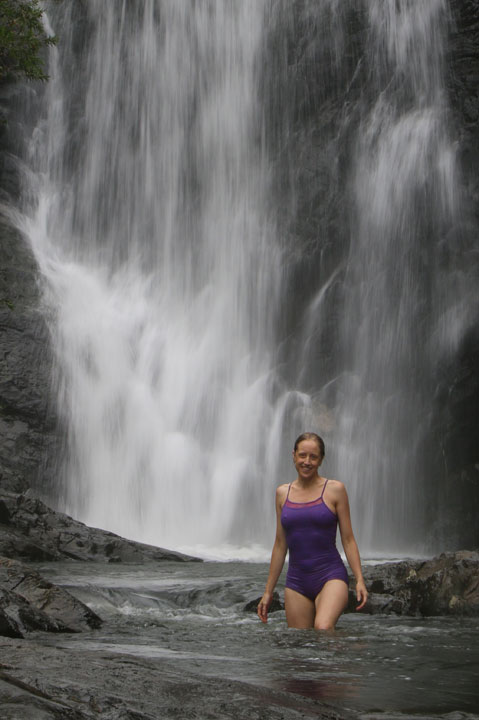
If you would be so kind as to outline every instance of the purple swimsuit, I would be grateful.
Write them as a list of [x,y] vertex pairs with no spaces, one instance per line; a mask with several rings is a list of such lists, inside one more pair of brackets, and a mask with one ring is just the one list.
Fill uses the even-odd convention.
[[286,587],[294,590],[314,601],[326,582],[333,579],[341,579],[348,585],[348,574],[336,547],[337,516],[323,501],[324,491],[328,481],[326,480],[320,497],[315,500],[304,503],[296,503],[289,500],[290,484],[286,500],[281,511],[281,522],[285,532],[289,553],[289,564],[286,582]]

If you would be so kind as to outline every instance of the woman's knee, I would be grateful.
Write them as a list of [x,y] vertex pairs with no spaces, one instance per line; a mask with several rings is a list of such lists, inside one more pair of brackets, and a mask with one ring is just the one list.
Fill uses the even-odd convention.
[[314,629],[317,631],[330,631],[334,630],[335,625],[331,620],[324,618],[316,617],[314,623]]

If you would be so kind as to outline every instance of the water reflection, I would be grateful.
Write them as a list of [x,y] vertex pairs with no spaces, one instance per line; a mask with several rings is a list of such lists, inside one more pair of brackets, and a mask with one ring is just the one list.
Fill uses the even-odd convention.
[[295,638],[293,654],[283,669],[283,677],[279,671],[275,688],[313,699],[328,701],[349,699],[358,697],[362,688],[361,677],[358,671],[358,657],[367,646],[365,642],[359,641],[342,629],[332,634],[319,633],[312,631],[300,631],[301,638]]
[[274,684],[274,688],[301,695],[308,698],[327,701],[357,697],[359,693],[359,687],[358,683],[334,678],[324,678],[310,679],[289,677],[283,682],[277,680]]

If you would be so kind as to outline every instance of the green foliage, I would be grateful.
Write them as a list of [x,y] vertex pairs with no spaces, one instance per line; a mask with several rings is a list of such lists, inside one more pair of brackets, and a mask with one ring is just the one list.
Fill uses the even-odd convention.
[[38,0],[0,0],[0,82],[7,80],[23,77],[36,80],[44,80],[48,79],[43,67],[42,50],[46,47],[56,43],[56,38],[46,34],[42,21],[43,11],[39,4]]

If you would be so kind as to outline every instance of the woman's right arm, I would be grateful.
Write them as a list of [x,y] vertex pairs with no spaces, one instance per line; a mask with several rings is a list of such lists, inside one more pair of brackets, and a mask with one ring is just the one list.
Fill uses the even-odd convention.
[[273,547],[268,578],[266,584],[265,591],[257,607],[257,613],[262,622],[267,623],[268,611],[272,601],[274,589],[283,567],[287,551],[287,546],[286,539],[283,527],[281,523],[281,511],[287,488],[287,484],[277,488],[276,495],[276,516],[277,520],[276,527],[276,535]]

